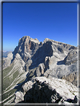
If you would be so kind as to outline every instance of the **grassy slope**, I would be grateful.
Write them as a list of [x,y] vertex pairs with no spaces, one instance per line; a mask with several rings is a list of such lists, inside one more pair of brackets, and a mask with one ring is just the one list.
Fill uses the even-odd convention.
[[[18,79],[22,75],[19,73],[19,67],[17,68],[16,67],[14,68],[14,64],[13,63],[10,66],[3,70],[3,100],[7,98],[11,95],[15,93],[16,89],[13,89],[16,84],[18,80],[18,83],[22,82],[20,79]],[[8,76],[9,73],[12,70],[11,74]],[[7,99],[10,100],[11,99],[11,96],[10,99]],[[12,69],[13,69],[13,70]],[[6,77],[5,77],[6,76]],[[23,80],[23,79],[22,79]],[[12,85],[11,85],[12,84]],[[13,96],[12,96],[13,97]],[[6,100],[7,101],[7,100]]]

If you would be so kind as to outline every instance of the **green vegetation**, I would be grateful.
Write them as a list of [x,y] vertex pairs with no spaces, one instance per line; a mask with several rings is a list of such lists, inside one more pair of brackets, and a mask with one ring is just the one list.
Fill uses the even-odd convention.
[[3,70],[3,77],[7,75],[11,70],[13,68],[14,64],[12,63],[10,66]]
[[7,98],[14,93],[15,93],[16,89],[13,89],[8,92],[4,94],[3,95],[3,100]]
[[4,91],[7,87],[11,85],[11,84],[18,75],[20,73],[17,71],[11,76],[13,77],[8,76],[3,79],[3,89]]
[[[7,99],[6,101],[3,102],[5,103],[14,97],[14,95],[12,96],[11,95],[15,93],[16,89],[11,89],[16,84],[16,82],[18,82],[19,81],[19,83],[22,83],[23,82],[23,79],[21,80],[20,79],[16,79],[17,78],[17,76],[21,76],[21,74],[20,75],[18,71],[19,68],[17,68],[17,70],[13,69],[14,64],[12,63],[10,66],[3,70],[3,90],[4,92],[3,92],[4,94],[3,94],[3,100]],[[10,71],[11,71],[12,69],[14,70],[11,72],[9,76],[8,75]],[[10,98],[7,97],[11,96]],[[6,77],[5,77],[6,76]],[[15,81],[14,81],[15,80]],[[19,80],[20,80],[20,81]],[[14,81],[14,82],[13,81]],[[12,85],[11,84],[12,84]],[[4,90],[5,90],[5,91]],[[9,91],[8,90],[9,90]],[[8,92],[7,92],[8,91]],[[6,93],[5,92],[6,92]],[[8,99],[7,98],[8,98]]]

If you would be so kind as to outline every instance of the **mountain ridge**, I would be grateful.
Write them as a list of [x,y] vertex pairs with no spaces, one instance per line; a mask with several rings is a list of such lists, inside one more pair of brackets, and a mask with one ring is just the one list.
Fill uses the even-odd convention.
[[[49,79],[53,78],[57,78],[62,80],[65,79],[73,84],[78,87],[80,85],[77,85],[77,51],[77,47],[67,44],[59,42],[46,38],[43,42],[38,42],[40,41],[36,38],[37,39],[30,38],[30,36],[25,36],[21,38],[18,43],[18,46],[16,46],[15,50],[10,54],[8,56],[4,61],[3,68],[4,69],[3,72],[4,80],[3,78],[4,86],[4,93],[5,94],[5,92],[9,92],[7,90],[13,90],[11,89],[15,88],[16,84],[25,82],[29,81],[34,78],[37,77],[41,77],[43,76]],[[8,81],[10,80],[12,81],[12,85],[11,82],[10,82],[5,85],[6,81]],[[4,100],[5,100],[7,96],[7,94],[5,95],[4,96]],[[21,88],[21,85],[18,85],[18,88]],[[14,100],[14,96],[12,97],[13,99],[11,100]],[[71,76],[72,76],[73,74],[73,80]],[[5,75],[6,72],[6,77]],[[8,77],[9,74],[9,79]],[[13,91],[9,91],[11,92]]]

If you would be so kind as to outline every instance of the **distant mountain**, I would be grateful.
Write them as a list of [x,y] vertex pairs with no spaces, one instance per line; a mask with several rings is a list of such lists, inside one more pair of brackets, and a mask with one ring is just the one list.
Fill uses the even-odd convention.
[[[55,84],[56,85],[57,83],[55,80],[57,79],[58,82],[59,78],[62,83],[59,85],[61,86],[55,86],[59,88],[63,86],[63,82],[65,81],[65,83],[69,82],[70,88],[70,89],[74,89],[70,87],[73,86],[74,86],[76,90],[76,94],[75,92],[74,95],[72,90],[70,94],[70,91],[68,92],[65,89],[65,93],[69,93],[68,95],[73,95],[69,97],[74,97],[69,99],[73,100],[78,93],[77,87],[79,87],[80,86],[76,83],[78,82],[77,75],[77,47],[63,43],[48,39],[47,37],[44,41],[45,42],[38,42],[40,41],[36,38],[37,39],[33,39],[28,36],[23,36],[19,41],[19,42],[14,51],[8,54],[6,59],[4,59],[3,66],[3,102],[6,103],[16,103],[24,101],[24,98],[26,102],[30,103],[30,101],[32,97],[32,89],[30,92],[29,89],[26,87],[29,87],[25,84],[30,84],[33,82],[29,82],[33,79],[39,78],[42,79],[50,80],[54,78]],[[49,101],[45,101],[48,99],[42,102],[45,102],[57,103],[55,102],[60,103],[59,101],[62,99],[58,100],[56,100],[60,98],[57,98],[55,101],[51,102],[51,100]],[[22,98],[17,100],[17,97],[19,97],[19,95],[22,95]],[[24,85],[27,90],[28,91],[24,91],[23,87]],[[55,92],[57,95],[57,93],[60,95],[61,91],[60,92]],[[34,99],[37,99],[37,96],[34,93],[34,96],[36,96]],[[68,91],[67,85],[65,85],[65,87]],[[56,87],[54,86],[52,87],[56,90],[58,88],[54,88]],[[38,86],[36,81],[35,83],[37,86],[35,87],[39,87]],[[34,87],[36,86],[33,86],[33,89],[38,89]],[[38,95],[39,99],[41,98],[39,94]],[[27,97],[27,93],[29,92],[29,94]],[[53,93],[53,98],[55,97]],[[64,98],[64,96],[62,96],[60,97]],[[44,80],[41,82],[44,83]],[[30,99],[28,99],[29,97],[30,94]],[[36,102],[36,100],[32,101],[35,102]],[[47,98],[50,99],[52,97]],[[72,102],[71,102],[72,104],[75,100]],[[42,90],[40,93],[43,92]],[[33,85],[29,86],[31,87]],[[43,86],[41,85],[40,85],[41,87]],[[65,99],[68,100],[68,98]],[[77,98],[78,100],[78,95]],[[16,94],[15,92],[16,90]],[[41,102],[40,100],[39,102]]]
[[5,57],[9,56],[7,55],[13,51],[3,51],[3,58],[7,58]]

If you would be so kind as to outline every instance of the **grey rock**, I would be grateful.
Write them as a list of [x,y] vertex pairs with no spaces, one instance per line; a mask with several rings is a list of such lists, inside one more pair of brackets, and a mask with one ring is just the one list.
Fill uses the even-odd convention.
[[37,68],[35,72],[36,73],[36,77],[38,77],[44,75],[44,71],[45,67],[43,63],[40,63]]
[[25,71],[29,71],[29,68],[32,63],[32,60],[28,60],[25,65]]
[[77,83],[78,81],[79,83],[77,76],[77,72],[75,71],[66,76],[63,76],[62,79],[65,79],[75,85],[78,86]]
[[65,58],[64,61],[66,65],[69,65],[76,62],[77,60],[77,50],[75,49],[73,50],[71,50]]
[[[75,86],[70,83],[69,83],[65,80],[57,79],[55,78],[51,79],[44,77],[37,77],[35,78],[34,78],[31,80],[27,82],[22,86],[23,90],[23,92],[22,92],[24,95],[24,102],[27,103],[58,103],[58,104],[62,103],[69,102],[70,99],[71,101],[71,103],[77,103],[78,90],[76,86]],[[17,94],[17,92],[15,96],[19,96]],[[15,101],[17,101],[17,98],[15,98]],[[67,89],[62,89],[65,87]],[[20,100],[19,102],[22,100],[18,99],[19,100]],[[74,91],[74,95],[73,93]],[[75,89],[72,89],[73,88]],[[19,94],[19,91],[18,92]],[[20,93],[21,95],[21,92]]]
[[45,59],[46,55],[47,56],[51,57],[53,55],[52,42],[50,41],[48,41],[45,43],[40,47],[39,48],[36,52],[32,57],[33,58],[31,58],[33,62],[31,68],[36,67],[41,63],[44,63]]
[[[28,36],[23,36],[25,37],[22,37],[19,41],[18,45],[15,49],[13,53],[15,57],[16,52],[17,53],[19,53],[22,58],[25,62],[32,56],[29,56],[35,54],[36,51],[39,47],[39,43],[40,43],[37,39],[33,39]],[[27,53],[27,54],[26,55],[26,53]]]

